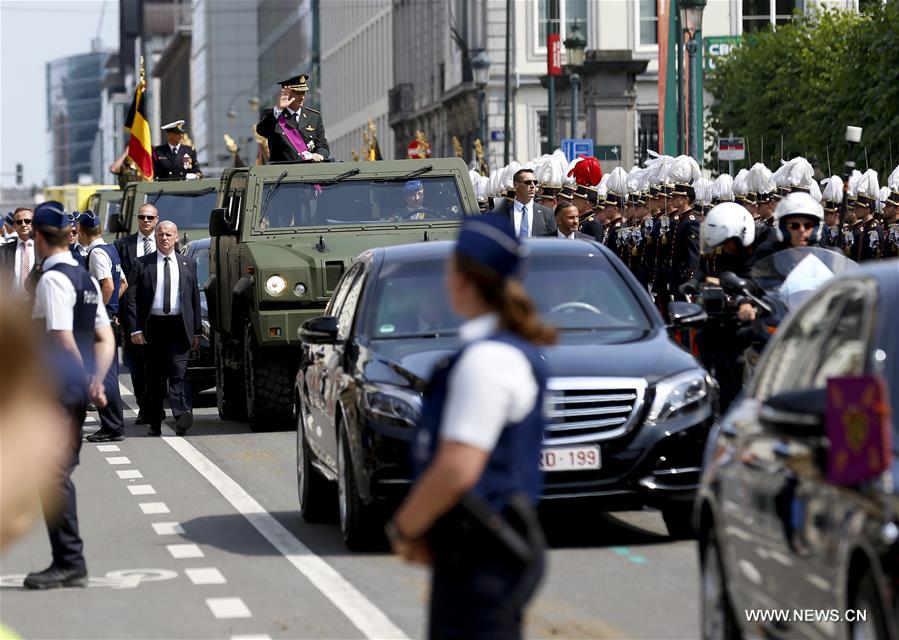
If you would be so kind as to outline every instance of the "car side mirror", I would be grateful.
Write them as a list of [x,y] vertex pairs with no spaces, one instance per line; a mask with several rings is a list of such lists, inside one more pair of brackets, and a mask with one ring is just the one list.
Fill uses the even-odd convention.
[[670,321],[672,326],[679,329],[693,327],[705,323],[708,319],[707,313],[700,305],[681,301],[670,301],[668,310]]
[[797,437],[812,437],[825,435],[824,418],[825,414],[826,394],[825,389],[818,388],[786,392],[770,397],[762,406],[759,411],[759,420],[762,426],[769,430]]
[[111,213],[109,216],[108,225],[108,229],[110,233],[121,233],[127,231],[124,225],[121,213]]
[[209,233],[211,237],[225,236],[229,235],[231,228],[225,218],[227,211],[223,208],[216,208],[211,211],[209,222]]
[[338,329],[337,318],[333,316],[322,316],[310,319],[302,323],[298,331],[298,337],[300,341],[309,344],[334,344],[337,340]]

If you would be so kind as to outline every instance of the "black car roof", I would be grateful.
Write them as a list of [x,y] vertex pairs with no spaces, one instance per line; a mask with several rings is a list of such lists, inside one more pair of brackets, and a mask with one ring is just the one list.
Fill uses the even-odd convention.
[[[608,249],[598,243],[579,240],[575,241],[555,238],[532,238],[524,241],[529,255],[552,256],[585,256],[599,252],[607,258],[613,255]],[[382,257],[392,263],[415,262],[436,258],[442,258],[448,255],[455,243],[450,241],[434,241],[397,245],[372,249],[371,252]]]

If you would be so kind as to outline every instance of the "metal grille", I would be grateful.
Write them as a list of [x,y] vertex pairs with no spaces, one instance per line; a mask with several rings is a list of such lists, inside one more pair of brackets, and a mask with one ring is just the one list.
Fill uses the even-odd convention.
[[647,385],[642,378],[553,378],[548,381],[545,403],[545,414],[547,421],[546,445],[563,445],[596,442],[621,436],[630,429],[642,405]]

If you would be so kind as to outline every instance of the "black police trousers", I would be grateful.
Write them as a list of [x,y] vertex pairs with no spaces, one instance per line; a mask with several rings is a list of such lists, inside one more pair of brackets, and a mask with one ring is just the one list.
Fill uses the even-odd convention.
[[65,407],[70,423],[71,442],[67,459],[62,462],[49,495],[44,495],[41,501],[52,552],[52,566],[56,568],[82,570],[86,569],[83,553],[83,543],[79,533],[75,487],[70,476],[78,464],[81,445],[81,430],[86,413],[86,404],[82,404]]
[[432,578],[428,635],[432,640],[453,639],[514,640],[522,637],[522,619],[524,609],[536,591],[544,572],[544,558],[541,550],[535,560],[526,565],[517,564],[480,557],[477,562],[459,563],[453,558],[435,557]]
[[104,389],[107,400],[107,406],[98,409],[98,414],[101,430],[115,433],[123,436],[125,432],[124,417],[124,408],[119,387],[118,375],[119,371],[118,362],[118,356],[117,351],[104,379]]

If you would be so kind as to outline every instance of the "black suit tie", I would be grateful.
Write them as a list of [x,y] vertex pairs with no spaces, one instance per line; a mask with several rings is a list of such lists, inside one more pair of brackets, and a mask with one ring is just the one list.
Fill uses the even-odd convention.
[[170,257],[164,257],[164,264],[163,293],[164,296],[163,311],[167,316],[171,310],[171,303],[170,299],[171,295],[171,280],[170,261]]

